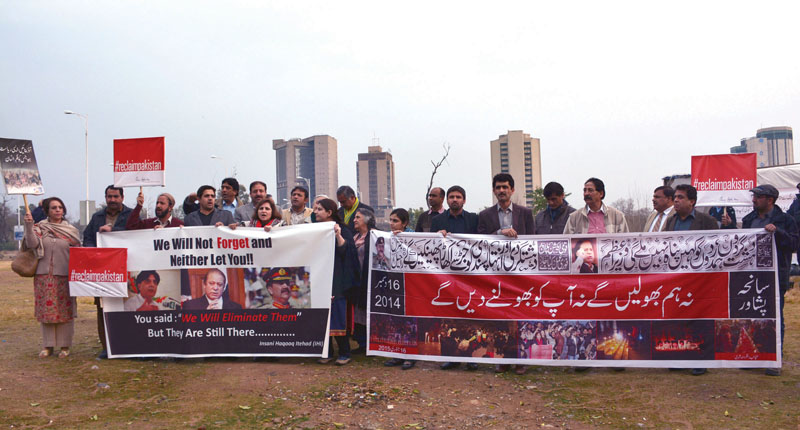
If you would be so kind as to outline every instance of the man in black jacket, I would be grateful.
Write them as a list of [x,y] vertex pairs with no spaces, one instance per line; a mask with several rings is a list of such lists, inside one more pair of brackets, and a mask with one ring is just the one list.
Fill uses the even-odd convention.
[[431,232],[438,232],[444,235],[448,233],[473,234],[477,233],[478,223],[478,218],[477,214],[469,212],[463,209],[466,199],[466,195],[465,191],[461,186],[455,185],[448,189],[447,194],[448,210],[433,218],[431,226]]
[[[83,235],[83,247],[97,247],[97,242],[96,236],[98,232],[120,231],[124,231],[132,209],[123,204],[124,198],[124,193],[123,188],[110,185],[105,188],[106,207],[97,211],[92,217],[85,229]],[[103,359],[107,358],[107,348],[103,313],[101,299],[96,297],[94,300],[97,311],[97,319],[98,335],[103,348],[98,357]]]
[[[764,184],[752,189],[754,210],[742,219],[742,228],[763,228],[774,235],[777,250],[778,268],[778,276],[780,296],[781,334],[781,344],[783,344],[785,325],[783,319],[783,313],[785,298],[785,294],[788,289],[789,279],[789,270],[791,262],[792,254],[797,247],[800,236],[798,232],[798,227],[793,218],[782,211],[775,203],[779,195],[778,190],[773,185]],[[765,373],[771,376],[780,376],[780,369],[770,368]],[[726,220],[723,216],[723,226]]]

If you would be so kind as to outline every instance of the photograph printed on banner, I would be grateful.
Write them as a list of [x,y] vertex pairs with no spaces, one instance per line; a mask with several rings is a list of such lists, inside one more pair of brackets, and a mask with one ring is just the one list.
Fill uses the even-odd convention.
[[140,311],[175,310],[181,308],[181,270],[145,270],[137,272],[129,272],[128,289],[128,298],[124,299],[124,311]]
[[385,238],[381,236],[376,238],[375,245],[372,250],[372,269],[377,270],[389,270],[390,266],[389,263],[390,251],[387,246]]
[[518,342],[517,321],[466,320],[458,319],[430,319],[418,318],[418,327],[420,338],[419,348],[420,354],[429,355],[486,358],[517,358]]
[[236,310],[245,308],[247,303],[244,288],[243,269],[235,268],[213,268],[209,269],[181,269],[181,287],[182,309],[187,310],[210,310],[215,309]]
[[309,308],[311,303],[310,276],[310,267],[264,267],[262,268],[249,268],[243,269],[244,287],[246,294],[246,308],[253,309],[274,309]]
[[597,360],[651,360],[651,321],[598,321],[597,326]]
[[652,321],[652,342],[653,348],[652,355],[653,360],[714,360],[714,320],[673,320],[669,321]]
[[525,321],[519,323],[519,358],[550,360],[592,360],[596,358],[596,338],[595,323],[590,321],[585,322],[579,321]]
[[[744,319],[715,320],[715,353],[722,354],[752,355],[757,354],[776,354],[776,327],[775,320],[758,319],[758,320]],[[727,355],[724,359],[731,359]]]
[[383,344],[393,347],[414,348],[418,347],[418,328],[417,319],[412,317],[403,317],[384,314],[371,313],[370,318],[370,343]]
[[572,256],[571,273],[580,273],[585,274],[598,273],[598,264],[600,257],[596,238],[571,238]]
[[35,156],[32,141],[28,140],[12,139],[0,138],[0,163],[3,173],[3,178],[7,194],[23,194],[42,195],[44,191]]

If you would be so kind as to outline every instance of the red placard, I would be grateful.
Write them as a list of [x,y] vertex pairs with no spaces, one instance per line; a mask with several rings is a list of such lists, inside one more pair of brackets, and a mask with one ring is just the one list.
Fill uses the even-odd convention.
[[131,186],[165,186],[165,137],[152,137],[150,138],[120,139],[114,139],[114,185],[118,187]]
[[70,291],[72,296],[115,297],[127,297],[127,248],[70,248],[69,273]]
[[697,156],[692,156],[691,183],[698,191],[697,206],[726,206],[751,205],[752,201],[749,191],[757,185],[757,156],[754,152],[744,154],[728,154]]

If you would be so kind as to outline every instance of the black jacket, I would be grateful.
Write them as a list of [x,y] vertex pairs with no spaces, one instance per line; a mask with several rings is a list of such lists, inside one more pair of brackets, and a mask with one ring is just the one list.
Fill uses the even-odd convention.
[[[89,223],[83,233],[83,247],[97,247],[96,235],[100,227],[106,224],[106,208],[103,208],[94,213]],[[132,211],[132,209],[124,205],[114,224],[112,231],[122,231],[126,230],[127,221]]]
[[[784,290],[788,287],[789,271],[793,252],[797,249],[800,238],[797,225],[792,217],[782,211],[779,206],[774,206],[773,210],[768,216],[768,220],[767,224],[773,224],[776,228],[774,235],[777,250],[779,281],[781,289]],[[752,223],[758,215],[758,212],[754,210],[747,215],[742,220],[742,229],[751,228]]]

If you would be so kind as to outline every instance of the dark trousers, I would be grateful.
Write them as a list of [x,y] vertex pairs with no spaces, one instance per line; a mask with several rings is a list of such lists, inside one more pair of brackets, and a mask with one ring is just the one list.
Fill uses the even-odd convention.
[[103,309],[101,305],[101,299],[96,297],[95,297],[94,301],[96,306],[97,312],[97,324],[98,334],[103,351],[107,351],[106,338],[105,330],[104,321]]

